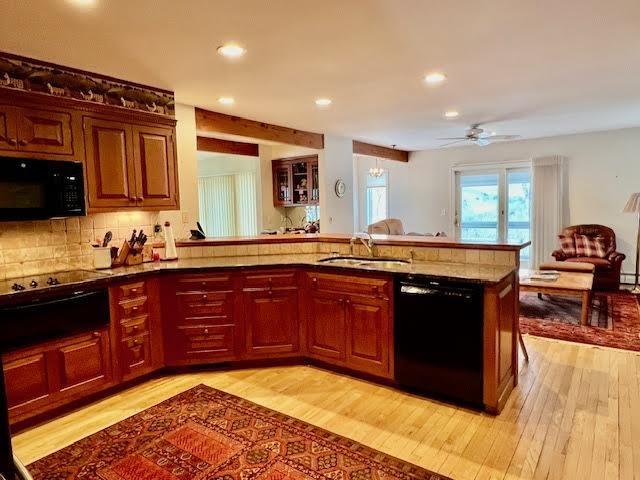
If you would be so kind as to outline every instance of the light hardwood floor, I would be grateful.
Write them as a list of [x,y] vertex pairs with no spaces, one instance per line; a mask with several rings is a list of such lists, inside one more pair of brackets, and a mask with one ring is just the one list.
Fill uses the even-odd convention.
[[15,451],[24,463],[28,463],[200,383],[206,384],[351,438],[372,447],[456,479],[640,479],[640,354],[526,336],[531,362],[523,365],[519,386],[513,393],[504,412],[498,417],[458,408],[312,367],[280,367],[219,372],[199,372],[154,379],[14,437]]

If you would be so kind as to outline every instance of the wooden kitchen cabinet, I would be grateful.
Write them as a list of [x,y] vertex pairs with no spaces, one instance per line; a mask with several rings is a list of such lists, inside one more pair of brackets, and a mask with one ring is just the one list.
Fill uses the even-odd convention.
[[177,169],[176,160],[175,129],[171,127],[146,126],[99,118],[86,117],[83,123],[85,135],[88,197],[89,210],[99,211],[128,208],[134,209],[174,209],[178,207]]
[[392,315],[390,297],[390,280],[385,278],[327,273],[307,273],[306,313],[307,331],[307,348],[309,355],[313,358],[361,372],[381,377],[392,378],[391,366],[392,346]]
[[8,353],[3,356],[4,371],[10,418],[13,424],[104,389],[114,384],[109,331],[104,329],[57,340],[50,341],[31,347]]
[[300,332],[298,318],[298,292],[297,288],[250,291],[244,293],[244,315],[246,338],[245,348],[248,357],[260,357],[265,355],[298,353]]
[[52,352],[53,359],[52,369],[57,369],[60,391],[64,395],[71,395],[81,392],[96,391],[112,382],[112,368],[109,341],[109,334],[107,330],[103,330],[81,335],[67,341],[56,347]]
[[132,129],[133,135],[134,159],[136,182],[137,202],[138,206],[147,207],[161,207],[165,209],[177,206],[177,187],[176,160],[174,134],[174,129],[166,127],[154,127],[133,125]]
[[323,360],[331,361],[336,360],[344,361],[346,357],[346,311],[344,305],[344,299],[332,293],[312,291],[308,296],[305,305],[307,316],[307,350],[310,356]]
[[63,109],[0,105],[0,151],[6,151],[11,154],[20,153],[24,156],[35,156],[42,155],[48,158],[54,158],[72,160],[81,160],[77,158],[80,148],[77,144],[79,140],[79,128],[76,123],[77,115],[72,111]]
[[124,208],[136,206],[136,183],[132,131],[130,126],[120,122],[93,118],[85,118],[83,123],[85,139],[86,157],[86,181],[88,189],[87,194],[89,208],[107,208],[119,207]]
[[163,342],[163,333],[160,308],[160,284],[158,278],[144,280],[122,284],[110,288],[110,308],[112,335],[113,339],[112,346],[118,379],[122,381],[127,381],[152,372],[162,367],[164,363]]
[[240,328],[236,321],[236,313],[241,296],[236,294],[239,289],[236,278],[227,272],[209,274],[199,274],[177,275],[164,281],[162,306],[166,340],[164,344],[167,365],[184,365],[221,362],[237,359],[239,354]]
[[277,159],[272,161],[273,192],[273,198],[274,206],[302,206],[315,205],[319,203],[319,192],[318,159],[318,155],[312,155]]

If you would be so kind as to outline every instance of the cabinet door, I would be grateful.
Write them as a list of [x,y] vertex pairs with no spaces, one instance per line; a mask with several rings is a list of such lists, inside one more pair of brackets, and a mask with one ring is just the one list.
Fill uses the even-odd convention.
[[0,149],[4,150],[15,151],[17,148],[16,113],[16,108],[6,105],[0,105]]
[[352,296],[346,299],[347,313],[347,339],[346,360],[349,368],[376,375],[388,376],[390,363],[389,340],[390,326],[389,301],[373,298]]
[[4,370],[7,400],[10,415],[14,416],[22,411],[27,411],[47,403],[52,391],[45,352],[28,352],[11,354],[4,356]]
[[60,346],[53,352],[56,358],[56,366],[59,372],[60,389],[63,394],[67,395],[101,389],[111,381],[111,360],[109,352],[109,337],[107,331],[97,331],[90,334],[79,336]]
[[307,308],[307,345],[309,354],[314,357],[322,359],[329,359],[344,360],[346,352],[346,317],[345,304],[343,298],[339,298],[334,294],[313,291],[308,295]]
[[246,338],[246,351],[249,356],[261,356],[271,354],[299,352],[298,299],[298,288],[288,288],[290,289],[250,291],[244,293],[244,299]]
[[71,113],[27,108],[19,108],[18,113],[18,147],[20,151],[49,154],[60,154],[73,157],[74,152],[72,122]]
[[177,206],[176,160],[174,138],[174,130],[170,128],[133,126],[133,140],[137,186],[137,199],[140,206],[149,207],[173,207]]
[[131,126],[122,123],[90,118],[85,118],[84,124],[86,157],[86,171],[88,191],[89,208],[136,207],[136,193]]
[[274,162],[272,167],[273,171],[273,196],[274,206],[285,206],[292,205],[292,168],[291,164],[285,164]]

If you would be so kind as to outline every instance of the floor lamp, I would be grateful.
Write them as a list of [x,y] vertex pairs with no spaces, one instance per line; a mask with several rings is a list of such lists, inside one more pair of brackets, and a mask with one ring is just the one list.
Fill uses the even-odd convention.
[[639,277],[640,255],[640,192],[636,192],[631,194],[627,203],[624,208],[623,213],[634,213],[638,214],[638,231],[636,241],[636,254],[635,277],[635,281],[634,286],[632,293],[636,294],[640,294]]

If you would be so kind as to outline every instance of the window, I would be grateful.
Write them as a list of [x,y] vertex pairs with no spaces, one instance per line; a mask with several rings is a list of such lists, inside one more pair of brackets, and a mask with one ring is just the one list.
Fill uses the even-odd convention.
[[367,175],[366,186],[366,221],[368,225],[379,221],[388,218],[388,172],[384,171],[382,175],[378,177]]
[[[531,168],[509,168],[496,165],[495,168],[475,169],[462,169],[456,172],[456,214],[455,221],[459,238],[466,241],[485,242],[524,242],[530,240],[531,194]],[[521,250],[521,261],[525,266],[529,260],[530,247]]]
[[198,185],[200,220],[207,236],[217,237],[228,236],[245,236],[257,234],[256,181],[254,172],[208,176],[198,178]]

